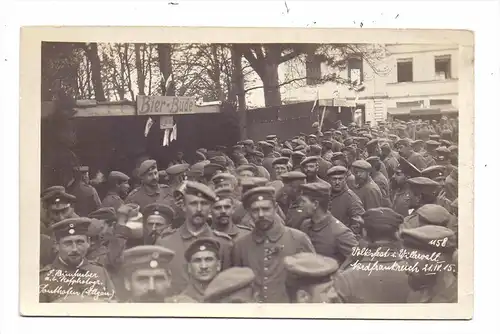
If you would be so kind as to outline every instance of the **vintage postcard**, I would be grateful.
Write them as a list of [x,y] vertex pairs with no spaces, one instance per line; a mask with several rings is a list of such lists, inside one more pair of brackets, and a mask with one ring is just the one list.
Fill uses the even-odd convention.
[[20,313],[26,316],[100,316],[408,319],[471,319],[473,311],[473,269],[474,33],[464,30],[427,30],[247,28],[83,27],[24,27],[21,32],[20,109],[21,121],[21,210]]

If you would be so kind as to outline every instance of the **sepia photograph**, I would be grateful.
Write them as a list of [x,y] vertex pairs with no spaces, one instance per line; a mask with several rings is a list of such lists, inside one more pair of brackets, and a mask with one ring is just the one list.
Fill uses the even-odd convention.
[[[29,288],[20,293],[30,300],[29,315],[42,314],[56,303],[59,311],[94,302],[89,311],[103,304],[136,307],[126,315],[146,315],[145,303],[193,307],[197,304],[242,304],[273,305],[316,304],[316,310],[334,303],[337,310],[350,307],[429,308],[430,318],[448,318],[450,309],[472,316],[472,144],[473,94],[472,33],[455,31],[423,32],[412,40],[411,32],[388,31],[388,38],[376,31],[364,30],[365,37],[352,37],[359,32],[308,32],[295,40],[292,34],[281,36],[278,42],[252,37],[247,43],[238,31],[210,42],[211,29],[197,29],[204,38],[163,41],[134,39],[96,39],[81,33],[73,39],[46,38],[41,28],[24,29],[25,47],[38,48],[25,69],[34,79],[21,78],[21,94],[30,92],[30,106],[39,109],[20,111],[29,114],[30,123],[20,123],[35,139],[21,139],[23,182],[38,198],[31,195],[29,219],[21,212],[21,229],[31,229],[32,240],[21,234],[21,267],[21,278]],[[28,203],[28,197],[21,196],[21,208]],[[40,225],[33,223],[39,213]]]

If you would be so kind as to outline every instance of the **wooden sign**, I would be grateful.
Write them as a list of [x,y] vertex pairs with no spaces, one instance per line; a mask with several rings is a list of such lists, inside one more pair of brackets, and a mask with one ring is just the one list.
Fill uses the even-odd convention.
[[156,115],[171,115],[192,114],[196,114],[198,109],[195,104],[196,101],[194,97],[157,96],[141,96],[137,96],[137,114],[140,116],[147,115],[151,116]]

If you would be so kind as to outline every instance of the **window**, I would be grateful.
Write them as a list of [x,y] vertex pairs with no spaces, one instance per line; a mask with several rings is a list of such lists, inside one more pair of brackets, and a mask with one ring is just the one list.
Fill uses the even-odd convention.
[[306,59],[306,81],[307,85],[314,85],[318,84],[321,78],[321,58],[319,55],[309,54]]
[[413,80],[413,63],[412,59],[399,59],[397,63],[397,81],[400,82],[412,82]]
[[361,57],[353,57],[348,60],[348,77],[349,81],[354,82],[358,85],[359,85],[364,82],[362,81],[364,80],[363,75],[363,61]]
[[430,103],[431,106],[440,105],[450,105],[452,104],[452,100],[448,99],[438,99],[432,100],[431,98]]
[[418,100],[420,101],[414,101],[400,102],[396,102],[396,106],[397,108],[414,107],[421,107],[424,105],[424,101],[422,100]]
[[451,77],[451,56],[449,55],[445,55],[443,56],[436,56],[435,59],[435,71],[436,79],[439,80],[443,80],[450,79]]

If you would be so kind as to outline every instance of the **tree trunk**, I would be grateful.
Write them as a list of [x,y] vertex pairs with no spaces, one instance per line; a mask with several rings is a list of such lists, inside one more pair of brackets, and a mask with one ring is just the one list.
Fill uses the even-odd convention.
[[229,96],[229,101],[238,101],[238,111],[243,113],[246,109],[246,101],[245,94],[244,81],[242,67],[242,54],[233,48],[235,47],[231,47],[231,51],[232,71],[231,75],[232,89],[229,90],[233,96]]
[[153,80],[152,71],[152,55],[153,49],[151,44],[149,44],[148,49],[149,50],[148,57],[148,71],[149,75],[148,90],[148,95],[151,95],[152,93],[152,78]]
[[213,73],[213,79],[216,92],[217,100],[222,101],[224,100],[224,93],[222,87],[220,77],[221,79],[221,74],[220,61],[218,55],[218,48],[219,46],[215,44],[211,44],[211,50],[212,56],[214,60]]
[[[172,57],[172,48],[171,44],[160,43],[158,46],[159,68],[163,76],[161,83],[162,91],[162,95],[171,96],[175,96],[175,87],[173,75]],[[168,88],[166,85],[166,81],[172,74],[171,83]]]
[[263,83],[265,104],[266,107],[279,106],[281,105],[281,96],[279,82],[278,67],[278,63],[270,62],[264,65],[264,73],[259,74]]
[[143,65],[142,67],[141,48],[142,44],[135,43],[135,61],[137,73],[137,77],[138,93],[140,95],[145,95],[145,79]]
[[127,75],[127,86],[129,91],[131,95],[131,100],[134,101],[135,99],[134,93],[132,89],[131,71],[130,67],[129,50],[129,44],[125,42],[124,47],[124,65],[126,69]]
[[97,43],[90,43],[86,49],[87,53],[87,57],[89,58],[91,66],[92,78],[92,82],[94,89],[95,97],[97,101],[106,101],[103,88],[101,73],[101,63],[98,54]]

